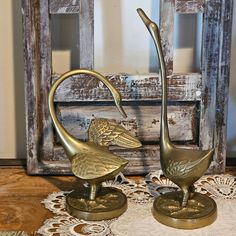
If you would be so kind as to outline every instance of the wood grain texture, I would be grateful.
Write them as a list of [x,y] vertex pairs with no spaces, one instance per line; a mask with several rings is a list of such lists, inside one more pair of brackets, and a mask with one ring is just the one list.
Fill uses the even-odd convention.
[[[0,168],[0,184],[1,188],[0,195],[0,205],[1,209],[0,214],[0,231],[24,231],[30,235],[37,235],[36,231],[42,226],[44,221],[54,216],[53,214],[42,205],[41,201],[45,199],[51,192],[70,191],[77,188],[80,184],[74,176],[28,176],[24,169],[4,169]],[[139,176],[130,176],[128,177],[137,183],[142,183],[143,177]],[[236,176],[236,167],[231,167],[226,169],[226,174],[230,174]]]
[[164,56],[164,58],[166,66],[167,75],[171,75],[173,71],[173,58],[174,52],[173,48],[174,36],[174,24],[175,4],[175,0],[161,0],[160,3],[160,31],[162,44]]
[[204,12],[205,5],[205,1],[207,0],[176,0],[175,11],[178,13],[184,14],[188,14],[199,13]]
[[230,56],[231,40],[232,24],[233,12],[233,8],[234,0],[227,0],[223,1],[220,1],[221,5],[221,21],[220,30],[221,34],[219,36],[219,44],[220,50],[219,48],[218,75],[218,80],[216,86],[216,132],[214,142],[215,146],[217,147],[216,152],[216,156],[215,160],[220,166],[215,165],[216,170],[215,168],[214,172],[216,173],[220,171],[223,172],[225,168],[226,161],[227,137],[227,125],[228,103],[229,86],[230,70],[230,62],[231,54]]
[[[160,104],[155,103],[152,105],[145,105],[147,106],[135,105],[123,106],[129,118],[124,119],[119,113],[115,106],[102,106],[100,103],[99,106],[79,106],[79,104],[74,106],[58,106],[57,110],[59,119],[63,125],[68,131],[69,133],[82,140],[88,140],[87,131],[92,119],[97,118],[101,118],[114,119],[133,135],[141,141],[150,142],[154,142],[159,140],[160,132],[160,118],[161,108]],[[171,139],[175,141],[189,141],[196,142],[196,129],[198,125],[197,112],[196,104],[176,104],[168,107],[168,120]]]
[[[37,123],[39,122],[38,117],[39,110],[38,109],[37,98],[37,94],[31,93],[38,90],[35,82],[39,76],[39,71],[37,67],[39,63],[39,49],[38,44],[39,32],[38,26],[36,22],[39,18],[39,1],[35,0],[33,1],[26,0],[22,0],[23,27],[24,43],[24,57],[25,69],[24,67],[25,78],[32,78],[29,80],[26,79],[25,94],[26,118],[26,128],[28,132],[26,132],[27,150],[27,160],[30,164],[30,169],[34,170],[37,169],[37,159],[34,158],[39,155],[39,147],[37,142],[33,142],[38,138],[38,130]],[[31,19],[35,19],[35,21],[31,21]]]
[[34,82],[38,87],[38,91],[37,95],[39,110],[39,121],[40,121],[38,129],[39,133],[39,143],[42,156],[52,157],[53,153],[52,151],[53,145],[53,132],[52,125],[49,113],[48,104],[48,95],[50,88],[52,69],[51,41],[50,22],[48,8],[49,10],[48,0],[40,0],[40,22],[35,22],[40,25],[40,42],[38,45],[39,49],[40,57],[40,77]]
[[24,43],[25,75],[25,81],[26,85],[25,90],[26,121],[27,137],[27,160],[29,163],[29,171],[37,172],[37,163],[38,165],[37,157],[47,155],[48,157],[52,156],[52,148],[53,144],[52,142],[53,136],[47,104],[47,96],[51,80],[51,46],[50,48],[51,40],[49,24],[48,4],[48,0],[35,0],[31,1],[27,0],[22,0],[23,25]]
[[216,1],[207,1],[206,6],[203,23],[204,24],[203,35],[204,40],[203,43],[203,59],[202,63],[203,85],[203,91],[204,95],[202,99],[200,130],[200,146],[204,148],[215,147],[214,164],[214,173],[221,173],[225,170],[226,148],[226,134],[227,112],[228,90],[230,63],[231,28],[232,26],[232,15],[233,1],[223,1],[220,0]]
[[[161,100],[161,82],[160,78],[157,74],[141,75],[131,75],[123,74],[117,75],[105,75],[121,93],[123,101],[143,100]],[[75,76],[64,81],[59,87],[56,92],[55,97],[55,102],[65,102],[88,101],[113,101],[111,94],[103,84],[96,79],[90,78],[83,76]],[[201,75],[197,73],[191,74],[174,74],[168,78],[168,101],[191,101],[200,100],[201,96]],[[58,75],[53,75],[53,82],[58,78]]]
[[82,68],[92,69],[94,66],[94,0],[80,0],[80,4],[79,25],[78,33],[79,45],[79,53],[80,57],[79,59],[80,63],[79,67]]
[[68,14],[79,13],[80,7],[80,0],[49,0],[50,14]]
[[67,191],[79,185],[74,177],[46,177],[48,178],[34,176],[34,177],[27,176],[24,169],[4,169],[0,168],[0,184],[1,188],[0,195],[0,231],[24,231],[31,235],[37,235],[35,232],[42,226],[44,221],[48,218],[52,217],[54,215],[42,205],[41,201],[46,198],[48,194],[54,191],[60,191],[62,190]]

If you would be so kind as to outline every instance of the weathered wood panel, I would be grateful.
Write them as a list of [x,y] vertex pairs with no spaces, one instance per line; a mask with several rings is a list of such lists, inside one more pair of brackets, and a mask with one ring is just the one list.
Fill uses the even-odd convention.
[[198,13],[203,12],[205,7],[205,0],[176,0],[175,9],[176,12],[179,13],[188,13],[186,14]]
[[47,104],[47,96],[51,79],[51,56],[49,23],[48,6],[48,0],[22,0],[23,27],[24,35],[25,84],[26,82],[25,93],[26,118],[27,140],[27,159],[29,170],[29,172],[37,172],[38,166],[38,161],[37,157],[46,155],[50,158],[52,154],[53,143],[52,142],[53,138],[52,134],[51,123],[49,116]]
[[[69,133],[82,140],[87,140],[87,129],[88,129],[92,119],[97,118],[101,118],[114,119],[125,128],[131,132],[134,136],[138,137],[140,141],[158,141],[160,134],[160,118],[161,108],[160,104],[154,104],[145,106],[135,105],[123,106],[128,116],[126,119],[122,118],[115,106],[102,106],[100,103],[99,106],[81,106],[78,103],[78,106],[58,106],[57,110],[59,119],[63,125],[68,131]],[[168,120],[171,139],[177,141],[189,141],[196,142],[196,131],[198,124],[196,104],[178,104],[177,106],[168,106]]]
[[29,167],[30,171],[34,171],[38,166],[37,160],[34,156],[39,156],[38,149],[38,143],[33,141],[37,139],[38,135],[37,130],[38,117],[37,115],[38,113],[36,97],[32,92],[37,90],[34,83],[34,78],[37,77],[38,71],[37,72],[38,57],[36,57],[38,54],[38,49],[36,44],[35,35],[37,39],[38,34],[38,30],[35,24],[30,20],[38,18],[38,1],[22,0],[23,29],[24,39],[23,37],[24,49],[24,59],[25,69],[24,67],[25,78],[33,78],[27,82],[25,88],[25,103],[26,111],[25,109],[26,117],[26,125],[27,133],[26,131],[27,153],[27,162],[29,163]]
[[80,0],[49,0],[50,14],[66,14],[79,13],[80,9]]
[[[157,74],[141,75],[129,75],[124,74],[120,75],[105,75],[115,86],[120,92],[124,101],[141,100],[161,100],[161,81]],[[109,101],[113,100],[111,95],[107,88],[100,82],[96,79],[85,77],[87,76],[74,76],[64,81],[59,87],[55,95],[55,101],[58,102],[92,101]],[[175,74],[169,77],[168,82],[168,97],[169,101],[193,101],[201,99],[201,75],[196,73],[191,74],[185,74],[181,75]],[[53,82],[59,77],[55,75],[53,78]]]
[[[40,163],[44,158],[49,159],[53,159],[53,129],[49,115],[47,100],[49,88],[51,85],[51,38],[50,31],[49,8],[50,8],[48,0],[22,0],[22,7],[24,38],[25,80],[26,84],[25,91],[26,119],[27,149],[27,164],[28,172],[36,174],[39,173],[39,167]],[[93,18],[91,15],[93,8],[89,9],[90,15],[87,14],[88,7],[93,7],[93,1],[78,1],[81,5],[80,9],[83,9],[80,23],[84,30],[80,37],[82,47],[87,39],[90,44],[93,40]],[[82,64],[87,67],[91,67],[93,59],[93,51],[90,50],[85,53],[87,59],[83,61],[83,54],[81,57]],[[86,27],[90,29],[88,34],[86,36],[85,23],[88,23]]]
[[[196,102],[200,106],[196,114],[200,114],[200,126],[192,133],[193,137],[199,137],[199,145],[204,149],[215,146],[216,152],[210,172],[218,173],[224,171],[225,159],[225,129],[226,125],[228,80],[229,68],[229,58],[233,1],[219,0],[215,1],[205,1],[203,31],[202,78],[199,74],[181,75],[174,75],[169,77],[169,100],[174,101]],[[57,149],[63,151],[62,147],[57,148],[57,144],[52,132],[52,125],[48,116],[47,101],[48,90],[51,83],[51,54],[50,41],[49,10],[53,0],[22,0],[22,7],[24,31],[25,71],[26,85],[27,149],[28,170],[30,174],[69,174],[70,167],[69,162],[65,160],[65,156],[58,157]],[[127,101],[126,105],[131,107],[135,100],[141,107],[145,105],[145,109],[153,104],[154,100],[160,101],[161,84],[157,75],[142,76],[144,75],[109,75],[108,77],[122,93],[123,100]],[[94,105],[93,101],[103,101],[108,105],[112,99],[110,95],[103,85],[95,80],[71,78],[58,89],[55,101],[64,106],[75,106],[76,102],[83,101]],[[202,1],[161,0],[161,31],[168,70],[168,74],[172,75],[173,65],[173,37],[174,15],[176,11],[182,13],[193,13],[198,8],[201,12]],[[78,35],[80,51],[80,67],[87,68],[93,68],[93,0],[72,1],[79,4],[79,15],[80,19]],[[149,148],[144,147],[136,150],[121,150],[120,155],[128,156],[132,159],[130,164],[132,167],[127,173],[143,174],[143,167],[152,166],[160,169],[160,165],[150,161],[150,157],[157,158],[158,147],[154,145]],[[59,3],[73,3],[70,1],[63,0]],[[151,116],[145,115],[145,119],[151,120]],[[185,142],[185,147],[189,147],[189,141]],[[144,159],[136,161],[139,156]],[[144,169],[148,172],[152,169]],[[113,151],[118,152],[118,148]]]
[[174,52],[173,48],[174,36],[174,24],[175,4],[175,0],[161,0],[160,3],[160,31],[163,49],[164,55],[165,64],[166,64],[167,75],[171,75],[173,71],[173,58]]
[[[122,157],[128,160],[129,162],[127,166],[124,170],[123,173],[127,175],[135,175],[146,174],[152,171],[160,170],[160,164],[159,147],[156,143],[156,145],[145,145],[137,149],[126,149],[114,147],[110,150],[117,155]],[[71,174],[71,164],[66,156],[62,147],[58,146],[59,147],[55,147],[54,152],[55,152],[54,157],[58,159],[52,163],[58,163],[58,166],[54,164],[50,165],[51,161],[42,163],[47,166],[51,166],[50,171],[54,171],[54,174],[59,171],[63,170],[65,174]],[[197,149],[199,148],[194,145],[189,145],[184,148]],[[184,146],[178,145],[179,148]],[[57,166],[57,168],[54,167]]]
[[215,147],[214,164],[214,172],[216,173],[223,172],[225,168],[226,150],[226,133],[227,111],[228,88],[230,61],[230,53],[232,18],[233,0],[218,0],[216,1],[207,1],[206,6],[203,23],[204,26],[203,31],[203,57],[202,61],[203,89],[202,93],[204,94],[202,101],[200,127],[200,146],[204,148]]
[[227,120],[228,108],[229,86],[230,71],[231,47],[231,39],[233,12],[233,5],[235,1],[231,0],[227,0],[223,1],[220,1],[222,5],[221,6],[221,33],[219,36],[220,41],[218,68],[219,76],[216,87],[216,127],[217,127],[214,141],[214,145],[217,147],[215,160],[218,164],[214,165],[214,173],[224,172],[226,163],[227,135]]
[[80,57],[79,59],[80,63],[79,67],[82,68],[92,69],[94,66],[94,0],[80,0],[80,4],[79,23],[78,35],[79,43],[79,53]]
[[[53,131],[48,106],[48,95],[50,88],[52,69],[51,71],[52,66],[51,61],[52,61],[51,48],[51,41],[50,22],[48,8],[49,10],[48,0],[40,0],[40,25],[38,21],[36,24],[39,24],[40,30],[40,43],[38,44],[39,48],[40,58],[40,77],[34,82],[38,84],[38,91],[37,95],[39,110],[40,110],[39,115],[39,119],[40,123],[38,125],[39,137],[39,143],[42,156],[52,157],[53,153],[52,151],[53,147]],[[40,126],[41,123],[41,128]]]

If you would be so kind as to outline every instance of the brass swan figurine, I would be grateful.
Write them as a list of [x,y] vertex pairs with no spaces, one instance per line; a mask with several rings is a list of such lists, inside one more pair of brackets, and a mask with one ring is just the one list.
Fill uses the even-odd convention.
[[[179,186],[183,194],[171,195],[178,199],[180,203],[179,209],[179,213],[185,213],[185,217],[188,212],[189,199],[193,199],[196,194],[199,198],[199,194],[194,192],[194,184],[205,172],[208,168],[213,158],[214,149],[206,150],[192,150],[180,148],[176,148],[171,142],[169,134],[167,116],[167,82],[166,71],[160,36],[159,30],[157,25],[149,19],[142,9],[138,8],[137,11],[152,37],[154,41],[160,63],[160,74],[162,86],[161,124],[160,125],[160,161],[162,170],[165,176]],[[170,226],[181,228],[197,228],[213,222],[216,217],[216,207],[215,202],[211,199],[206,201],[204,197],[203,203],[209,200],[211,204],[213,214],[207,220],[196,223],[196,218],[195,223],[191,220],[186,223],[180,220],[178,224],[178,219],[166,218],[160,212],[159,204],[163,203],[157,199],[154,204],[153,211],[154,217],[159,221]]]
[[[59,79],[55,81],[50,90],[48,100],[49,110],[54,126],[67,155],[70,160],[73,174],[80,179],[87,181],[91,187],[91,191],[83,190],[72,192],[72,194],[67,197],[67,209],[74,216],[88,220],[99,220],[108,219],[119,216],[121,214],[125,211],[127,206],[126,199],[119,190],[112,189],[110,192],[107,188],[102,188],[99,186],[103,181],[111,179],[127,166],[128,161],[111,153],[107,147],[110,145],[118,145],[123,147],[132,148],[140,147],[141,143],[137,139],[132,137],[128,131],[114,121],[102,118],[93,120],[89,128],[89,142],[84,142],[80,141],[68,133],[60,123],[56,115],[54,104],[54,95],[57,88],[65,79],[72,76],[81,74],[93,76],[103,82],[110,91],[114,99],[116,106],[124,118],[126,114],[121,105],[121,95],[111,83],[102,75],[95,71],[82,69],[77,70],[73,70],[63,74]],[[111,207],[112,202],[112,196],[114,199],[114,206]],[[115,207],[116,201],[119,206]],[[78,201],[74,201],[76,197]],[[82,191],[88,191],[85,193]]]

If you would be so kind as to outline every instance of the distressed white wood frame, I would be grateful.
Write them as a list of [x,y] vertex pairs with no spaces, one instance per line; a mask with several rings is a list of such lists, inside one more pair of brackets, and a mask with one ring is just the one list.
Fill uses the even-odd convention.
[[[215,173],[223,173],[225,168],[226,148],[226,129],[230,55],[233,0],[225,0],[206,1],[202,0],[161,0],[160,9],[160,25],[168,76],[169,93],[168,98],[170,102],[168,109],[168,115],[171,137],[178,145],[190,148],[201,148],[205,149],[215,147],[214,160],[208,172]],[[50,14],[79,14],[79,22],[80,68],[93,68],[94,63],[93,24],[94,20],[93,11],[93,0],[22,0],[24,35],[25,72],[26,90],[27,162],[28,174],[70,174],[70,164],[65,155],[63,149],[58,141],[49,116],[47,104],[47,95],[52,82],[59,75],[52,75],[51,64]],[[159,140],[159,123],[161,84],[160,79],[157,74],[141,75],[119,75],[106,75],[122,93],[125,107],[129,116],[128,120],[119,119],[120,123],[141,139],[144,145],[135,151],[117,148],[113,148],[114,152],[129,159],[129,165],[125,170],[125,174],[143,174],[160,168],[158,138]],[[81,134],[88,126],[90,121],[94,116],[112,118],[116,117],[111,97],[105,87],[92,78],[80,79],[73,77],[64,82],[57,91],[55,101],[59,117],[66,128],[79,138],[86,139],[86,135]],[[175,12],[185,14],[203,12],[201,73],[173,74],[173,36],[174,16]]]

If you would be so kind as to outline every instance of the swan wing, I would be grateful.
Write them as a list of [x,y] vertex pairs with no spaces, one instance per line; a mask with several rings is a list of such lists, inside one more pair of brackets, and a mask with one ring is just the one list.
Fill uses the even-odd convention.
[[180,178],[184,178],[188,177],[189,173],[195,174],[194,173],[194,172],[198,172],[198,168],[202,167],[200,165],[200,163],[205,159],[203,158],[201,159],[192,161],[190,160],[184,160],[178,161],[174,160],[170,160],[168,166],[166,170],[167,174],[173,176],[171,177]]
[[89,128],[89,141],[90,141],[102,146],[107,146],[114,145],[127,148],[134,148],[142,146],[142,145],[139,140],[138,140],[131,135],[129,131],[128,131],[120,125],[115,122],[115,121],[107,119],[99,118],[101,119],[94,119],[91,123],[90,127]]
[[93,152],[91,153],[84,153],[76,154],[72,159],[72,172],[78,177],[86,180],[98,178],[110,173],[124,166],[128,163],[128,161],[109,152]]

